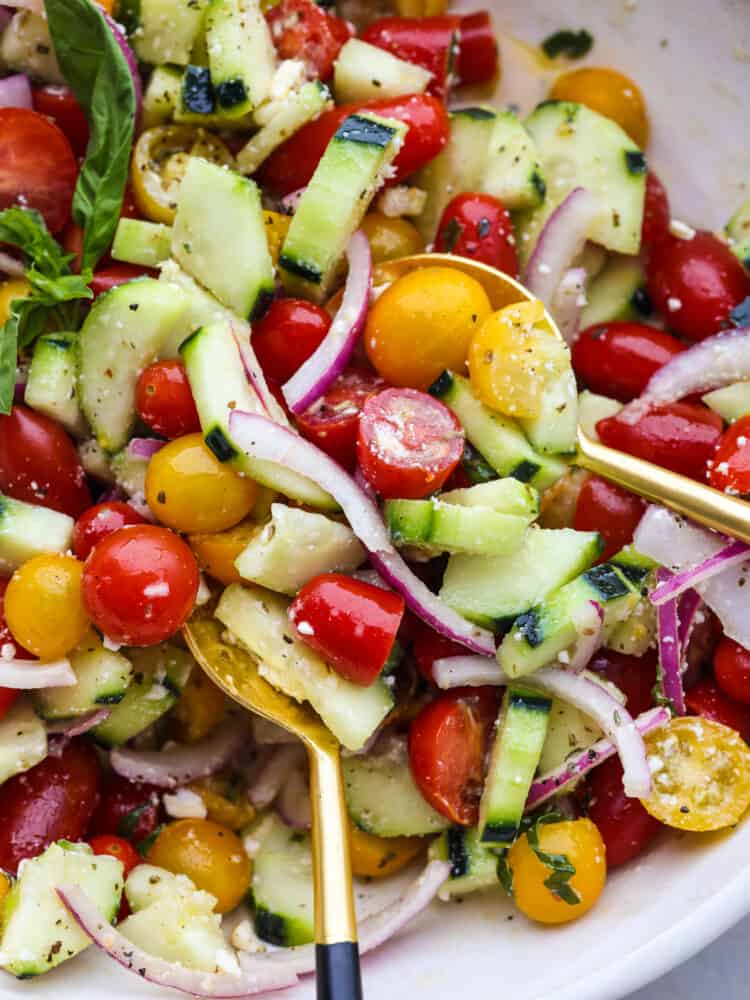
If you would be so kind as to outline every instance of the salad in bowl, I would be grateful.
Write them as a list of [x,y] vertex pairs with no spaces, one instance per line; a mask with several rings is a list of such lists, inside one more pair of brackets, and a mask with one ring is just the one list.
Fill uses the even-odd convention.
[[[744,541],[705,529],[574,465],[577,426],[605,444],[736,497],[750,492],[750,205],[741,206],[720,233],[672,217],[666,183],[649,168],[647,103],[635,81],[608,67],[575,66],[593,42],[585,30],[553,33],[533,57],[552,82],[547,98],[525,117],[505,102],[496,30],[487,11],[459,15],[437,3],[396,3],[397,10],[332,9],[309,0],[143,0],[102,6],[87,0],[47,0],[0,7],[0,930],[0,967],[18,980],[44,975],[93,944],[143,980],[201,997],[240,997],[288,987],[315,968],[309,775],[301,742],[230,702],[195,663],[181,630],[194,617],[217,621],[222,643],[241,649],[271,685],[314,710],[342,747],[353,872],[364,884],[411,872],[391,902],[359,921],[362,951],[382,946],[425,908],[480,893],[509,896],[523,919],[554,926],[580,919],[605,895],[608,872],[632,862],[672,830],[696,838],[737,825],[750,805],[750,550]],[[509,276],[499,300],[491,268]]]

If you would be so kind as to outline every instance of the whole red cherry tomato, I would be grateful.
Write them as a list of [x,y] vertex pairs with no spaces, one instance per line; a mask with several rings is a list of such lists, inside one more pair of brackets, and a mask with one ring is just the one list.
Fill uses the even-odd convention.
[[446,144],[449,133],[449,120],[444,105],[436,98],[425,93],[396,98],[380,99],[358,104],[343,105],[323,113],[314,121],[307,124],[287,140],[264,162],[259,172],[260,182],[281,195],[286,195],[308,184],[329,142],[346,117],[357,111],[368,110],[403,122],[409,126],[403,145],[393,164],[394,173],[392,181],[398,183],[434,158]]
[[353,369],[338,377],[324,396],[296,418],[297,425],[303,437],[315,444],[344,467],[351,470],[355,465],[360,415],[365,402],[373,395],[385,387],[385,382],[378,376],[370,372]]
[[497,690],[492,688],[460,688],[443,694],[420,711],[411,724],[409,734],[409,757],[412,774],[424,798],[440,813],[459,825],[474,826],[477,822],[491,732],[498,714],[499,698]]
[[459,49],[459,33],[462,19],[456,15],[440,15],[427,17],[388,17],[377,20],[368,26],[361,35],[363,41],[389,52],[399,58],[423,67],[432,74],[427,90],[441,99],[445,99],[453,77]]
[[158,271],[143,266],[117,262],[113,262],[95,272],[90,284],[95,298],[109,291],[114,288],[133,280],[145,276],[158,277]]
[[253,325],[252,344],[261,367],[266,376],[283,383],[290,379],[298,369],[315,351],[327,334],[331,324],[331,317],[327,311],[319,306],[301,299],[290,298],[274,300],[263,318]]
[[92,838],[89,843],[95,855],[103,855],[112,857],[122,862],[125,879],[132,870],[145,861],[129,841],[113,835],[106,834]]
[[619,759],[615,757],[606,761],[594,769],[588,777],[590,797],[588,815],[598,828],[606,847],[607,868],[617,867],[631,860],[648,847],[662,827],[661,823],[649,814],[638,799],[626,797],[623,786],[623,770]]
[[411,630],[416,633],[412,648],[412,654],[420,674],[430,683],[434,684],[433,668],[436,660],[465,654],[465,647],[441,635],[419,620],[415,620]]
[[423,498],[439,490],[458,464],[463,454],[464,433],[458,418],[443,404],[422,391],[406,388],[384,390],[367,400],[362,411],[357,446],[358,461],[364,475],[372,487],[385,498]]
[[632,541],[635,529],[646,509],[646,504],[644,500],[617,485],[595,476],[590,476],[584,483],[579,493],[575,511],[574,528],[581,531],[598,531],[604,540],[605,546],[599,558],[600,563],[606,561],[626,545]]
[[13,498],[53,509],[77,518],[92,502],[85,474],[76,449],[63,428],[53,420],[22,405],[14,405],[9,415],[0,416],[0,491]]
[[446,207],[441,218],[434,250],[472,258],[496,268],[516,278],[519,272],[513,224],[509,212],[499,200],[487,194],[465,193],[454,197]]
[[86,116],[70,88],[63,85],[49,84],[33,88],[32,97],[34,110],[54,121],[69,140],[75,156],[81,157],[85,155],[89,137],[89,128]]
[[137,845],[155,831],[163,819],[161,790],[155,786],[130,781],[113,773],[106,780],[101,790],[100,801],[91,819],[88,830],[88,835],[93,836],[106,834],[126,838]]
[[26,772],[13,776],[0,787],[0,810],[3,820],[0,830],[0,868],[15,875],[20,861],[37,855],[53,842],[61,839],[76,841],[81,839],[97,803],[101,769],[94,747],[80,738],[61,745],[41,762]]
[[182,626],[193,609],[199,585],[198,567],[192,551],[178,535],[162,526],[141,525],[120,529],[99,542],[88,557],[84,569],[82,587],[84,604],[95,626],[112,640],[128,645],[147,646],[166,640]]
[[327,573],[313,578],[298,592],[289,609],[289,618],[300,639],[318,651],[346,679],[358,685],[369,686],[378,678],[391,653],[404,612],[404,600],[400,595],[369,583],[336,573]]
[[308,78],[326,80],[331,74],[333,66],[341,48],[354,31],[347,23],[324,9],[312,0],[282,0],[267,12],[266,16],[277,53],[281,59],[304,59]]
[[572,363],[577,376],[592,391],[626,402],[641,395],[652,376],[677,354],[685,350],[685,345],[669,334],[642,324],[626,322],[614,322],[590,327],[582,331],[572,348]]
[[723,637],[714,653],[713,666],[715,678],[722,691],[730,697],[746,705],[750,705],[750,652],[728,637]]
[[723,434],[709,465],[708,480],[711,486],[720,490],[744,495],[750,493],[750,416],[745,416],[738,420]]
[[497,35],[487,10],[462,16],[459,27],[459,49],[456,67],[459,84],[476,84],[489,82],[497,76],[499,69],[499,51],[497,41]]
[[646,185],[644,211],[642,227],[642,243],[646,248],[656,245],[668,236],[671,218],[670,207],[667,193],[659,178],[653,171],[649,171],[646,178]]
[[126,503],[115,501],[106,501],[90,508],[81,515],[74,528],[72,546],[75,557],[84,562],[92,550],[102,539],[124,527],[148,523],[133,507]]
[[700,340],[717,333],[729,324],[729,313],[750,295],[750,277],[729,247],[710,232],[699,230],[692,239],[667,238],[653,247],[648,266],[648,293],[652,302],[672,329],[691,340]]
[[723,423],[719,415],[701,405],[680,402],[652,408],[633,425],[617,415],[597,422],[597,432],[602,442],[607,445],[695,479],[704,479],[707,461],[711,459],[722,432]]
[[602,649],[594,656],[587,668],[600,674],[619,688],[626,697],[626,708],[634,717],[653,707],[654,702],[653,693],[657,678],[657,657],[655,651],[649,650],[641,657],[631,656],[614,650]]
[[136,407],[141,420],[159,435],[171,439],[200,431],[200,422],[195,402],[184,364],[176,359],[152,363],[142,372],[138,380],[136,391]]
[[703,717],[730,727],[739,733],[745,741],[750,740],[750,706],[742,703],[727,695],[719,686],[713,677],[704,677],[686,693],[685,702],[690,713]]

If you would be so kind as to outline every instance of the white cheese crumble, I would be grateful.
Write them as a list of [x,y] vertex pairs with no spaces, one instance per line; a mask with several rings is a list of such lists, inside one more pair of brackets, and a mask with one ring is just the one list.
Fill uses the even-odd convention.
[[242,973],[237,958],[229,949],[222,948],[217,950],[216,957],[216,966],[218,971],[238,976]]
[[167,793],[163,795],[163,802],[167,814],[173,818],[196,818],[205,819],[207,815],[207,808],[201,796],[188,788],[181,788],[173,793]]
[[391,219],[403,216],[419,216],[425,207],[427,196],[427,192],[420,188],[406,185],[397,185],[383,191],[377,200],[376,209]]
[[669,226],[669,233],[676,238],[681,239],[690,240],[694,238],[696,234],[696,230],[685,223],[677,219],[671,219]]
[[257,937],[249,920],[246,919],[239,922],[232,932],[230,940],[233,947],[239,951],[256,953],[265,952],[266,948],[263,942]]
[[199,582],[199,587],[196,595],[195,602],[196,606],[201,606],[207,603],[211,598],[211,592],[207,584],[204,576],[200,573]]
[[103,648],[111,652],[118,652],[122,645],[105,634],[102,634],[102,644]]
[[16,648],[13,643],[4,643],[0,649],[0,658],[6,661],[10,661],[15,658]]
[[674,312],[680,310],[683,305],[681,298],[670,296],[667,300],[667,307],[670,312]]

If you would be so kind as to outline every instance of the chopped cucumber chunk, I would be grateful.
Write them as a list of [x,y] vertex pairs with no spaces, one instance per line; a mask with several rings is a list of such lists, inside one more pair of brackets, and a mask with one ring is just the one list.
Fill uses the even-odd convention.
[[726,234],[729,238],[732,251],[745,266],[750,269],[750,201],[746,201],[738,210],[728,223],[725,229]]
[[600,440],[595,427],[599,421],[615,415],[622,409],[622,404],[616,400],[585,390],[579,394],[578,403],[578,424],[587,436],[596,441]]
[[398,545],[422,546],[432,550],[471,553],[479,555],[504,555],[517,549],[521,544],[531,517],[501,513],[487,507],[458,505],[429,499],[425,500],[388,500],[385,505],[385,518],[393,541]]
[[504,514],[517,515],[533,520],[539,514],[539,494],[534,488],[512,477],[508,477],[442,493],[439,499],[444,503],[456,504],[469,507],[486,507]]
[[314,940],[314,903],[311,837],[286,827],[277,816],[268,816],[246,832],[253,839],[255,830],[259,831],[260,846],[253,859],[254,863],[252,893],[255,909],[255,931],[261,939],[282,947],[291,947],[308,943]]
[[40,336],[36,342],[23,399],[27,405],[61,424],[72,435],[80,439],[87,434],[87,426],[80,409],[76,389],[78,374],[78,336],[72,333],[56,333]]
[[384,99],[425,92],[433,74],[420,66],[399,58],[385,50],[356,38],[350,38],[340,50],[334,69],[334,90],[338,104],[362,102],[374,99]]
[[180,99],[182,80],[182,74],[181,70],[172,66],[163,65],[154,68],[143,96],[142,119],[143,128],[148,129],[169,123],[172,119]]
[[218,113],[230,118],[236,118],[248,114],[268,97],[276,65],[276,56],[269,28],[257,0],[209,0],[205,21],[206,45]]
[[490,138],[485,171],[478,189],[497,198],[510,210],[534,209],[545,200],[546,186],[543,172],[535,142],[513,112],[498,112]]
[[0,722],[0,784],[16,774],[23,773],[47,757],[47,735],[45,725],[33,709],[32,705],[22,696],[14,703]]
[[202,29],[206,0],[139,0],[139,27],[131,37],[138,57],[142,62],[155,65],[170,63],[185,66],[189,63],[193,48]]
[[498,856],[496,851],[483,845],[480,841],[478,829],[455,826],[447,830],[430,845],[429,858],[451,862],[450,876],[438,892],[439,899],[447,899],[498,886]]
[[83,715],[98,707],[115,705],[122,701],[134,672],[129,660],[122,654],[105,649],[93,630],[83,642],[68,655],[76,677],[76,685],[69,687],[43,689],[34,693],[33,700],[39,714],[47,720],[65,719]]
[[535,417],[519,419],[519,423],[534,448],[543,455],[574,455],[576,450],[578,415],[578,397],[576,380],[572,368],[569,366],[546,386],[540,402],[540,411]]
[[704,395],[702,399],[705,404],[720,415],[725,421],[732,423],[750,413],[750,382],[738,382],[710,392]]
[[172,232],[169,226],[137,219],[121,218],[117,227],[111,252],[111,256],[116,260],[147,267],[156,267],[170,257]]
[[581,329],[600,324],[618,321],[639,321],[650,314],[651,309],[645,287],[645,273],[642,260],[638,257],[615,255],[607,263],[602,271],[588,286],[586,292],[587,304],[582,311],[580,323]]
[[266,124],[255,133],[237,155],[237,163],[239,171],[246,175],[253,174],[278,146],[306,124],[316,118],[324,111],[332,106],[331,96],[327,87],[319,81],[310,81],[290,95],[279,109]]
[[45,507],[30,504],[0,494],[0,573],[8,577],[27,560],[44,553],[65,552],[71,547],[74,522],[70,516]]

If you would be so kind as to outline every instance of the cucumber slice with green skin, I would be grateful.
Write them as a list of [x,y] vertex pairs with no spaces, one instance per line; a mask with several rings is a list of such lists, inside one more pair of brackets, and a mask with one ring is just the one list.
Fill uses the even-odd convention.
[[257,0],[209,0],[205,18],[206,43],[217,109],[226,118],[236,118],[248,114],[268,97],[276,66],[276,56],[270,32]]
[[122,700],[116,705],[107,719],[93,730],[94,739],[103,746],[118,746],[133,738],[159,719],[176,703],[186,684],[194,665],[192,657],[184,650],[166,643],[143,649],[130,648],[125,652],[133,667],[133,678]]
[[470,893],[498,886],[499,882],[497,873],[498,859],[496,851],[481,844],[478,829],[455,826],[447,830],[431,844],[429,851],[429,859],[448,861],[452,864],[450,876],[437,893],[441,900],[448,900],[455,896],[461,897]]
[[223,593],[216,610],[216,616],[227,628],[234,638],[259,661],[259,673],[271,684],[296,700],[309,702],[341,744],[351,751],[360,750],[393,707],[394,701],[390,688],[383,679],[368,687],[362,687],[346,680],[334,670],[310,647],[300,641],[292,631],[288,618],[289,600],[281,595],[253,586],[235,584],[228,587]]
[[338,103],[352,103],[378,99],[384,99],[425,92],[431,79],[431,73],[417,65],[399,58],[385,50],[356,38],[350,38],[340,50],[334,69],[334,92]]
[[470,442],[501,477],[511,476],[542,490],[553,484],[567,469],[567,465],[557,459],[540,455],[532,447],[516,422],[510,418],[489,409],[475,395],[468,379],[446,370],[433,384],[428,391],[448,406],[458,417]]
[[440,500],[445,503],[469,507],[485,507],[504,514],[515,515],[534,520],[539,512],[539,494],[534,488],[511,477],[496,479],[489,482],[445,492],[440,495]]
[[744,416],[750,414],[750,382],[740,382],[709,392],[702,397],[702,401],[710,408],[719,414],[725,421],[732,423]]
[[635,588],[644,594],[650,587],[650,579],[658,565],[653,559],[638,552],[634,545],[630,544],[626,546],[612,557],[609,561]]
[[116,705],[124,698],[133,674],[132,664],[125,655],[105,649],[93,632],[82,644],[68,655],[76,677],[76,686],[40,690],[34,693],[33,702],[41,717],[48,720],[68,719],[85,714],[98,707]]
[[546,186],[542,167],[534,140],[513,112],[498,112],[489,143],[486,167],[478,189],[499,199],[509,210],[534,209],[545,200]]
[[577,187],[586,188],[601,204],[601,214],[588,235],[592,241],[618,253],[635,255],[640,248],[647,168],[646,160],[640,149],[615,122],[579,104],[549,101],[540,104],[524,123],[536,144],[547,184],[547,198],[539,208],[523,214],[517,221],[518,244],[523,265],[527,262],[542,228],[558,205]]
[[174,66],[158,66],[153,70],[143,97],[142,116],[143,128],[148,129],[169,123],[172,119],[180,100],[182,84],[182,71]]
[[253,859],[252,893],[255,909],[255,932],[261,939],[278,946],[291,947],[305,944],[314,940],[314,899],[311,836],[287,828],[277,816],[271,816],[260,822],[266,827],[258,850]]
[[323,112],[332,106],[331,96],[327,87],[319,81],[311,81],[289,95],[277,113],[260,129],[251,138],[236,156],[238,168],[245,175],[252,175],[278,146],[309,122],[315,119]]
[[509,685],[505,693],[499,719],[497,734],[492,748],[485,785],[480,804],[478,828],[480,843],[501,847],[509,846],[515,840],[523,814],[529,790],[539,763],[546,736],[552,700],[544,695],[516,685]]
[[578,423],[586,435],[596,441],[600,440],[595,427],[599,421],[615,415],[621,410],[623,404],[608,397],[593,393],[585,389],[578,397]]
[[123,218],[119,222],[115,235],[111,252],[111,256],[116,260],[148,267],[156,267],[170,257],[172,232],[170,226],[137,219]]
[[229,429],[229,416],[234,409],[268,416],[247,379],[231,322],[221,321],[200,328],[182,344],[180,350],[196,404],[205,441],[220,461],[228,461],[242,474],[246,474],[258,482],[306,505],[321,509],[336,510],[337,506],[334,500],[313,482],[274,462],[249,458],[241,449],[233,444]]
[[76,389],[78,374],[78,339],[76,334],[70,333],[45,334],[36,340],[24,396],[25,403],[32,408],[58,422],[72,435],[80,439],[87,434],[87,426],[79,406]]
[[733,252],[746,268],[750,268],[750,201],[746,201],[738,210],[725,227],[725,231],[730,241],[730,246]]
[[656,646],[657,638],[657,623],[656,608],[647,597],[641,597],[631,613],[626,620],[616,627],[603,643],[605,647],[630,656],[641,657],[651,648]]
[[329,144],[300,200],[280,253],[279,268],[287,292],[321,301],[325,298],[337,272],[350,237],[358,227],[387,170],[401,147],[406,130],[403,123],[365,112],[350,115],[339,127]]
[[142,370],[156,358],[184,309],[183,297],[174,289],[151,278],[140,278],[114,288],[96,300],[79,334],[80,364],[78,391],[81,408],[102,448],[111,452],[117,451],[127,443],[136,420],[135,393],[138,378]]
[[183,66],[188,65],[193,48],[202,29],[206,0],[140,0],[139,27],[131,39],[139,60],[152,65],[171,63]]
[[[181,184],[178,207],[172,233],[172,253],[179,264],[228,308],[245,318],[263,309],[274,293],[273,267],[267,241],[259,190],[254,182],[238,174],[198,157],[192,157]],[[227,232],[232,234],[233,253],[227,254]]]
[[600,324],[618,321],[640,321],[650,314],[649,300],[645,290],[646,279],[643,263],[639,257],[616,255],[611,258],[596,279],[591,282],[586,291],[587,304],[582,311],[580,325],[581,329]]
[[547,732],[538,767],[539,774],[546,774],[560,766],[574,751],[590,746],[602,736],[601,730],[578,709],[565,702],[553,698],[549,718]]
[[0,494],[0,575],[9,576],[27,560],[44,553],[66,552],[70,548],[75,521],[68,516],[45,507],[29,504]]
[[545,389],[542,395],[539,414],[532,418],[519,419],[519,423],[533,447],[542,455],[575,455],[577,439],[578,409],[577,403],[578,397],[576,380],[572,368],[568,368],[555,378]]
[[264,587],[293,597],[309,580],[323,573],[349,573],[359,567],[367,558],[366,551],[348,526],[319,514],[275,503],[271,507],[271,521],[259,529],[235,561],[235,567],[243,578]]
[[496,472],[470,443],[465,442],[464,451],[461,460],[461,465],[464,472],[471,483],[475,485],[495,481],[498,477]]
[[449,826],[449,821],[430,806],[422,796],[413,778],[405,746],[393,752],[345,758],[342,762],[346,800],[351,819],[365,832],[381,837],[422,836],[440,832]]
[[411,545],[422,546],[435,550],[490,555],[503,555],[518,549],[530,522],[530,517],[500,513],[488,507],[466,507],[430,499],[426,500],[388,500],[385,505],[385,518],[393,541],[398,545]]
[[47,757],[47,735],[45,726],[32,707],[29,701],[22,697],[14,703],[0,722],[0,783],[4,782],[14,775],[25,772]]
[[45,973],[84,950],[91,942],[56,894],[57,886],[71,885],[83,890],[96,906],[105,922],[115,922],[119,908],[123,885],[123,865],[118,859],[104,855],[94,855],[89,845],[61,841],[51,845],[39,856],[23,861],[19,869],[19,877],[2,903],[2,936],[0,940],[1,967],[21,980]]
[[520,615],[546,598],[548,594],[582,573],[593,563],[601,552],[602,542],[597,532],[579,532],[572,529],[539,529],[532,526],[527,533],[521,547],[511,555],[494,557],[456,555],[449,558],[440,593],[441,599],[470,620],[489,627],[506,628]]
[[603,611],[602,634],[605,638],[616,626],[626,619],[640,599],[640,591],[613,565],[605,563],[589,570],[519,617],[502,641],[497,653],[498,663],[510,677],[520,677],[551,663],[556,657],[575,643],[580,637],[576,622],[580,613],[592,602],[598,603]]

